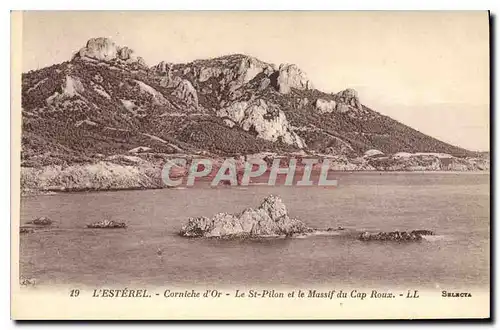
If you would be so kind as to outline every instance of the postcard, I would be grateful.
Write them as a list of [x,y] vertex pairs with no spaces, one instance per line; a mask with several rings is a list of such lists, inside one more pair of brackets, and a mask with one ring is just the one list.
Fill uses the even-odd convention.
[[18,320],[66,319],[129,320],[308,320],[479,319],[490,318],[491,229],[490,224],[490,17],[488,11],[126,11],[15,11],[11,13],[12,93],[12,215],[11,318]]

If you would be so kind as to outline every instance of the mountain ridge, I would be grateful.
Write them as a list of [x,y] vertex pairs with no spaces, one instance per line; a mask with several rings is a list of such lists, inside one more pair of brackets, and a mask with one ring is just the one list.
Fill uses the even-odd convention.
[[130,48],[118,45],[108,38],[92,38],[67,61],[37,70],[32,70],[22,75],[22,167],[32,167],[94,163],[115,155],[129,154],[131,150],[144,147],[150,152],[137,155],[143,158],[162,158],[175,154],[202,155],[213,157],[241,156],[265,152],[279,155],[300,154],[307,156],[356,158],[363,157],[367,151],[376,150],[387,156],[399,153],[439,153],[461,158],[478,157],[477,153],[437,140],[363,105],[356,90],[348,88],[337,93],[327,93],[317,90],[304,72],[294,64],[271,64],[245,54],[234,54],[182,63],[161,62],[150,66]]

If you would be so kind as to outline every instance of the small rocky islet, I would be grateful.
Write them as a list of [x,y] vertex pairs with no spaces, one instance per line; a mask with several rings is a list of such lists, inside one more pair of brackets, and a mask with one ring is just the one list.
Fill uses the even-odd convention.
[[[47,217],[42,216],[34,219],[25,223],[25,224],[20,226],[20,234],[31,234],[45,228],[45,229],[53,227],[54,221]],[[124,222],[119,222],[112,220],[105,219],[100,221],[99,221],[86,225],[86,228],[95,229],[123,229],[127,228],[127,224]]]
[[429,236],[434,235],[434,232],[427,230],[415,230],[411,231],[403,231],[383,232],[373,233],[365,232],[359,235],[359,239],[362,241],[395,241],[399,242],[412,241],[419,241],[423,239],[423,236]]
[[127,227],[126,223],[122,222],[113,221],[113,220],[104,219],[104,220],[96,222],[86,225],[86,228],[95,229],[118,229],[123,228],[123,229],[127,228]]
[[35,230],[32,228],[27,227],[25,226],[21,226],[20,229],[20,234],[27,234],[34,233]]
[[50,227],[54,224],[54,221],[47,217],[42,216],[34,219],[25,223],[25,224],[20,226],[20,234],[29,234],[33,233],[39,229]]
[[179,235],[187,238],[199,237],[224,239],[239,238],[259,238],[321,236],[345,236],[354,237],[362,241],[387,241],[402,242],[421,241],[423,236],[434,235],[431,230],[423,230],[383,232],[361,232],[341,227],[321,229],[309,227],[302,221],[289,216],[286,206],[279,196],[270,195],[263,200],[257,208],[248,208],[237,214],[219,213],[211,218],[205,217],[190,218],[186,224],[181,228]]
[[43,217],[34,218],[33,220],[26,223],[27,224],[35,225],[40,226],[49,226],[53,224],[53,222],[50,218],[41,216]]
[[290,236],[309,233],[315,230],[308,227],[301,221],[297,219],[289,217],[286,207],[280,198],[276,196],[270,195],[263,200],[259,207],[255,208],[248,208],[238,214],[218,213],[213,218],[204,217],[190,218],[187,224],[181,228],[180,235],[184,237],[217,237],[221,238],[234,237],[269,237]]

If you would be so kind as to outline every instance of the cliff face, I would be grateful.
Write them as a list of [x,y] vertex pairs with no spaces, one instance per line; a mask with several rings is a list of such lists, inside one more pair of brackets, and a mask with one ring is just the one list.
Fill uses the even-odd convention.
[[[246,55],[236,54],[182,64],[169,63],[168,59],[150,67],[130,48],[118,45],[106,38],[95,38],[90,40],[67,62],[22,74],[22,166],[36,168],[55,165],[67,166],[94,164],[103,158],[115,155],[126,155],[139,147],[147,148],[148,153],[136,153],[139,158],[154,163],[154,155],[171,154],[203,155],[209,157],[237,156],[262,152],[271,152],[284,155],[299,152],[310,156],[327,157],[347,157],[349,163],[371,149],[379,150],[388,157],[399,152],[414,153],[445,153],[457,157],[474,157],[475,153],[447,144],[421,133],[363,105],[362,99],[354,89],[346,89],[335,94],[325,93],[315,89],[305,73],[294,64],[274,65]],[[371,162],[373,167],[391,167],[382,162]]]

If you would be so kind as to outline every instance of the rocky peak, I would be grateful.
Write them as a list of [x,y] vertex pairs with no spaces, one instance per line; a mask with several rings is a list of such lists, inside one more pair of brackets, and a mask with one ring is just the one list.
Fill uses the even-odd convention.
[[247,83],[260,73],[262,72],[268,76],[272,74],[275,70],[272,65],[259,60],[256,58],[249,56],[243,56],[240,61],[238,73],[241,78],[243,83]]
[[288,216],[288,214],[286,206],[283,202],[280,197],[274,195],[270,195],[264,199],[259,207],[259,209],[261,209],[268,213],[271,218],[275,221],[285,216]]
[[145,66],[144,60],[140,57],[136,56],[133,50],[127,47],[122,47],[115,44],[111,39],[103,37],[99,37],[97,38],[93,38],[87,41],[86,46],[82,48],[75,54],[74,58],[90,59],[108,62],[114,60],[116,60],[127,63],[138,63]]
[[304,72],[294,64],[281,64],[277,73],[276,86],[279,92],[283,94],[288,94],[291,90],[291,88],[295,88],[300,90],[304,90],[313,89],[313,85]]
[[203,83],[213,78],[217,80],[224,89],[227,85],[231,91],[235,91],[261,73],[268,75],[270,75],[276,70],[271,64],[258,60],[257,58],[241,54],[233,54],[211,59],[194,61],[186,66],[192,67],[192,71],[199,83]]
[[222,90],[228,88],[231,94],[260,75],[263,78],[258,82],[258,86],[262,91],[271,85],[278,91],[283,94],[287,94],[294,88],[301,90],[313,89],[313,85],[305,73],[294,64],[281,64],[278,69],[274,64],[267,63],[249,55],[239,54],[233,54],[209,59],[197,60],[190,63],[175,66],[165,62],[161,62],[157,65],[150,68],[156,73],[161,76],[166,76],[171,78],[172,73],[180,74],[185,76],[189,72],[197,81],[193,84],[209,82],[206,84],[211,85],[210,80],[215,79]]

